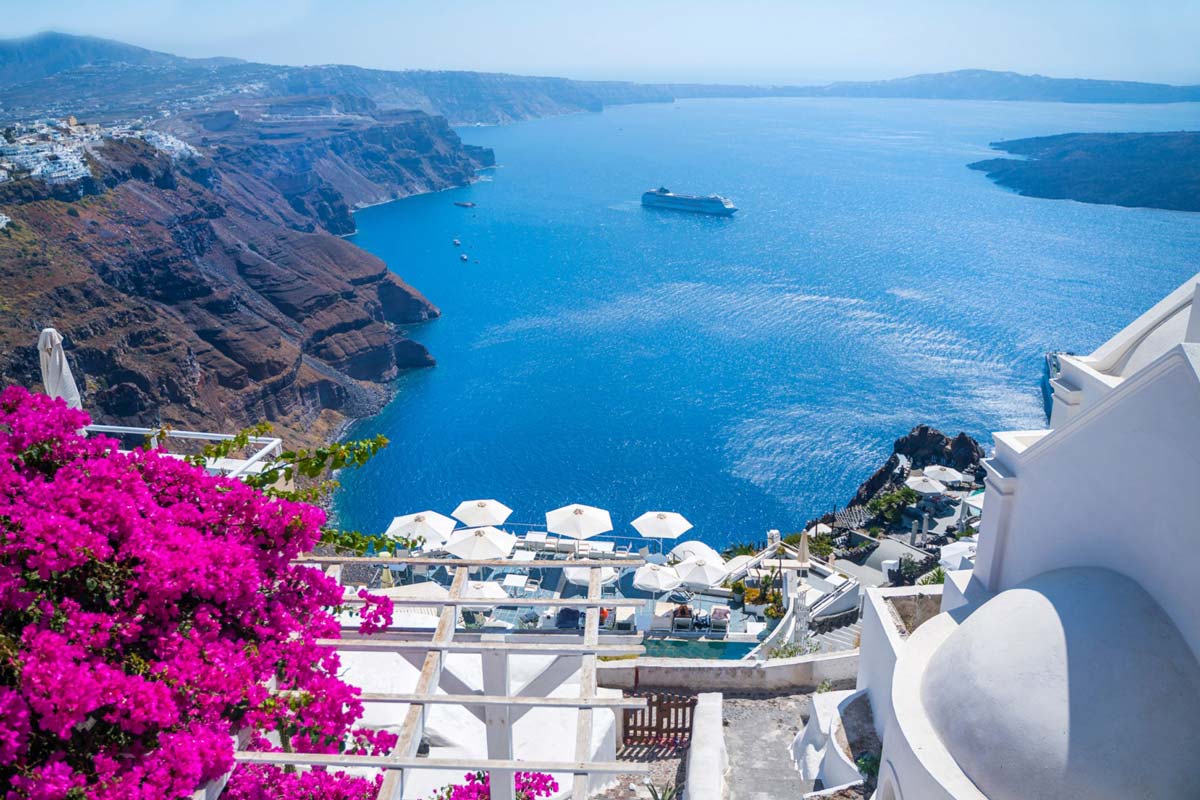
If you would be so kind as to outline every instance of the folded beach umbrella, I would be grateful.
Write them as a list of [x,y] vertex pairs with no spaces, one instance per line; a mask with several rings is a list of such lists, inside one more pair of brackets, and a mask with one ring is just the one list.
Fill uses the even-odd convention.
[[494,499],[481,499],[461,502],[454,511],[452,515],[469,527],[493,526],[503,524],[512,513],[512,509]]
[[715,561],[702,557],[688,559],[676,565],[675,569],[684,585],[697,588],[706,588],[718,585],[723,582],[728,574],[719,559]]
[[571,504],[546,513],[547,530],[574,539],[585,539],[613,530],[610,513],[602,509],[580,504]]
[[421,512],[395,517],[387,529],[385,535],[389,537],[403,536],[409,538],[422,537],[427,544],[439,545],[445,543],[456,526],[455,520],[436,512],[427,510]]
[[708,545],[700,541],[694,540],[681,543],[672,548],[668,555],[675,560],[682,561],[692,558],[702,557],[713,563],[723,563],[719,553]]
[[934,479],[924,476],[914,476],[906,479],[905,485],[909,488],[924,496],[940,494],[946,492],[946,486]]
[[511,534],[490,526],[459,530],[451,534],[444,548],[449,553],[459,558],[473,560],[503,559],[508,557],[514,548],[517,538]]
[[[564,567],[563,572],[564,576],[567,581],[575,585],[582,586],[588,586],[590,582],[591,567]],[[606,585],[616,580],[618,576],[618,571],[611,567],[601,567],[601,584]]]
[[637,569],[634,574],[633,581],[633,586],[640,590],[655,593],[671,591],[679,587],[682,581],[676,569],[663,565],[648,563]]
[[955,483],[964,481],[964,475],[959,471],[949,467],[941,465],[932,465],[923,469],[924,476],[943,483]]
[[63,399],[70,408],[82,409],[81,398],[62,346],[63,338],[55,328],[44,328],[39,335],[38,346],[42,382],[47,395]]
[[694,526],[680,514],[675,512],[653,511],[644,513],[631,523],[641,536],[648,538],[665,539],[676,539]]

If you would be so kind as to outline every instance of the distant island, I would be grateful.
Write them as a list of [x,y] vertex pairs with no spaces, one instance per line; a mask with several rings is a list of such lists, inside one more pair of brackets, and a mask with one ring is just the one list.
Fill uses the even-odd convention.
[[231,58],[186,58],[105,39],[49,32],[26,38],[0,40],[0,121],[25,121],[44,116],[74,115],[98,122],[188,111],[266,97],[295,96],[335,96],[359,99],[376,108],[416,110],[446,118],[451,124],[492,124],[634,103],[666,103],[693,98],[833,97],[1100,103],[1164,103],[1200,101],[1200,85],[1179,86],[1155,83],[1052,77],[975,69],[920,75],[880,81],[842,82],[816,86],[582,81],[563,78],[462,71],[382,70],[346,65],[288,66],[248,62]]
[[1200,211],[1200,131],[1140,133],[1075,133],[997,142],[991,146],[1022,158],[998,158],[979,161],[968,165],[972,169],[983,171],[998,184],[1015,190],[1022,195],[1053,199],[1069,199],[1090,203],[1187,211]]

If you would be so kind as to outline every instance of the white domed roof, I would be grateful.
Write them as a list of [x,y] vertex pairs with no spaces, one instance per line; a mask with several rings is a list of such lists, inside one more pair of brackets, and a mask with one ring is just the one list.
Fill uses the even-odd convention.
[[1073,797],[1106,800],[1200,797],[1200,773],[1194,762],[1200,750],[1200,665],[1169,617],[1135,581],[1103,568],[1071,568],[1048,572],[995,596],[967,617],[930,658],[922,683],[921,698],[930,720],[950,755],[989,800],[1026,800]]

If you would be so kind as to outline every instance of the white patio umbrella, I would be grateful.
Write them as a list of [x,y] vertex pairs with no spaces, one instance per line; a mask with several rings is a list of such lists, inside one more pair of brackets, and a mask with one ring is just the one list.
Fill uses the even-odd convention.
[[904,485],[923,496],[928,496],[945,493],[947,487],[935,479],[924,476],[915,476],[907,478]]
[[[590,582],[591,567],[564,567],[563,572],[564,576],[567,581],[575,585],[582,586],[588,586]],[[601,584],[606,585],[616,580],[618,576],[618,571],[610,567],[601,567]]]
[[444,544],[456,527],[455,520],[436,512],[427,510],[421,512],[395,517],[385,532],[385,536],[392,537],[402,536],[410,538],[423,537],[428,544],[439,545]]
[[680,514],[675,512],[651,511],[643,514],[631,523],[641,536],[648,538],[663,539],[676,539],[694,526]]
[[494,526],[504,523],[511,514],[513,510],[495,499],[480,499],[465,501],[459,504],[453,512],[453,516],[469,527]]
[[650,563],[640,567],[635,571],[633,579],[633,586],[640,590],[655,593],[671,591],[679,587],[682,581],[676,569],[667,566]]
[[688,559],[676,565],[675,568],[683,584],[694,588],[706,588],[718,585],[723,582],[728,573],[719,558],[715,561],[702,557]]
[[811,528],[810,528],[808,532],[813,535],[829,535],[833,533],[834,529],[826,523],[818,523]]
[[713,563],[723,563],[719,553],[707,544],[697,540],[691,540],[677,545],[669,551],[669,556],[677,560],[682,561],[693,558],[704,558]]
[[546,513],[547,530],[571,538],[580,540],[611,531],[613,528],[609,511],[580,504],[571,504]]
[[943,483],[957,483],[964,481],[964,475],[959,471],[949,467],[941,465],[931,465],[923,469],[923,474],[927,477]]
[[463,559],[475,560],[508,558],[517,540],[515,536],[491,526],[454,531],[443,548],[449,553]]
[[39,359],[43,386],[47,395],[63,399],[70,408],[82,409],[81,398],[62,346],[63,338],[55,328],[46,328],[41,331],[38,341]]

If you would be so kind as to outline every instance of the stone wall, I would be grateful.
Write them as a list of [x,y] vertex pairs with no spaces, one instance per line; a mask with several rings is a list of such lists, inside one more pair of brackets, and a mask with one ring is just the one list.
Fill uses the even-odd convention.
[[760,692],[796,691],[814,688],[826,680],[835,683],[853,681],[858,673],[858,650],[838,653],[808,655],[785,659],[773,659],[765,661],[656,658],[642,658],[630,661],[601,662],[598,666],[597,673],[599,686],[629,690],[637,688],[670,689],[685,688],[689,691]]

